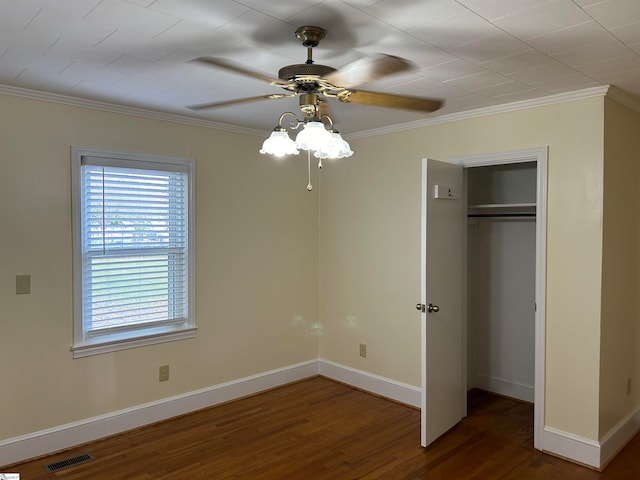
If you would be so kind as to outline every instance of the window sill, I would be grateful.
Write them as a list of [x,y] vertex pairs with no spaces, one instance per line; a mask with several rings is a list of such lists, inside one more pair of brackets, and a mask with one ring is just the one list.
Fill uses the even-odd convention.
[[173,341],[186,339],[195,337],[197,328],[194,327],[177,330],[166,331],[142,336],[115,338],[111,335],[109,340],[101,339],[94,339],[89,342],[78,343],[71,347],[71,351],[74,359],[95,355],[123,350]]

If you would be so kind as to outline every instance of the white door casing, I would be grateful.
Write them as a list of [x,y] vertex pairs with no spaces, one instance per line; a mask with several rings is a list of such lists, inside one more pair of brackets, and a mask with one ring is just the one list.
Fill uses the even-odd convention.
[[[534,447],[539,450],[545,450],[543,442],[545,399],[545,347],[546,325],[546,243],[547,239],[546,230],[547,209],[546,205],[547,193],[547,178],[548,146],[503,152],[463,156],[449,159],[451,163],[465,167],[476,167],[509,164],[524,162],[536,162],[537,167],[536,206],[536,242],[535,291],[535,364],[534,409]],[[466,297],[462,297],[465,304],[464,309],[466,309]]]

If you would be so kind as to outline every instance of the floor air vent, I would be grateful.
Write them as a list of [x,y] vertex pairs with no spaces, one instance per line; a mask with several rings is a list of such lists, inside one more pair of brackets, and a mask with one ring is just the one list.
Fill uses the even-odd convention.
[[82,464],[94,460],[94,457],[89,454],[81,454],[81,455],[56,462],[49,464],[44,466],[45,471],[50,472],[56,472],[63,469]]

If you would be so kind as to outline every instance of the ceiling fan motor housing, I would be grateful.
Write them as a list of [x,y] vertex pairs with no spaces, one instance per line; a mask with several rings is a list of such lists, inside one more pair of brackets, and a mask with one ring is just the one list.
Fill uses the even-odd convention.
[[278,78],[286,81],[293,80],[297,77],[308,76],[318,76],[320,77],[325,76],[337,70],[333,67],[317,64],[295,64],[293,65],[289,65],[281,68],[278,73]]

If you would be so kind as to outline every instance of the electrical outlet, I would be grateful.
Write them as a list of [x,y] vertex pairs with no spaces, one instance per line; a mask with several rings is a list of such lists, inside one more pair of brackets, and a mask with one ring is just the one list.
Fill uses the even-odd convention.
[[627,396],[629,396],[631,395],[632,387],[632,379],[630,376],[627,380],[627,393],[626,391]]
[[366,344],[362,343],[360,343],[359,346],[359,355],[364,358],[366,358],[367,354],[366,350],[367,348]]
[[21,294],[31,294],[30,279],[30,275],[16,275],[16,294],[20,295]]
[[170,380],[169,379],[169,365],[163,365],[159,367],[159,381],[161,382]]

